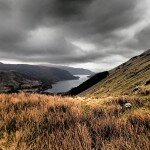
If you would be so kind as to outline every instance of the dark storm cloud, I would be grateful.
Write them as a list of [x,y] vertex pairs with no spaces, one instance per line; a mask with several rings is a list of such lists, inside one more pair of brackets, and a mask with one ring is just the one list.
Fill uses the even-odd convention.
[[137,40],[138,44],[138,48],[139,47],[142,49],[149,49],[150,47],[150,41],[149,43],[150,35],[150,25],[145,28],[135,36]]
[[108,33],[108,34],[117,29],[117,30],[121,28],[127,27],[132,24],[133,24],[138,20],[140,16],[137,14],[135,15],[138,0],[125,0],[127,1],[119,0],[107,0],[109,1],[103,0],[95,0],[86,8],[84,21],[78,24],[77,25],[77,29],[81,27],[81,31],[80,29],[81,32],[84,26],[85,28],[87,33],[89,32],[90,36],[92,34],[101,33],[99,34],[104,34]]
[[48,26],[52,25],[56,25],[57,23],[62,24],[67,21],[72,20],[70,21],[75,20],[82,19],[82,18],[84,14],[84,10],[87,6],[93,0],[42,0],[42,3],[41,0],[18,0],[18,5],[19,5],[22,16],[22,18],[25,24],[30,25],[30,27],[37,25],[37,26],[40,25],[44,24],[44,25],[48,24]]
[[30,24],[30,26],[34,26],[36,25],[38,26],[43,24],[46,25],[46,23],[49,27],[51,25],[55,25],[60,26],[65,25],[67,31],[69,28],[72,32],[76,31],[79,35],[80,33],[87,34],[104,33],[108,33],[116,29],[123,28],[128,26],[134,23],[139,19],[140,15],[141,14],[136,12],[136,8],[139,0],[125,0],[127,1],[121,0],[67,0],[41,0],[28,0],[21,0],[17,2],[20,7],[21,12],[24,23],[25,24]]
[[133,39],[127,43],[127,46],[132,49],[136,50],[137,49],[145,49],[146,50],[150,48],[150,41],[149,43],[150,35],[150,24],[148,25],[143,29],[136,34],[135,35]]
[[[124,44],[125,36],[119,34],[120,30],[127,29],[137,23],[142,19],[145,12],[140,6],[141,2],[140,0],[0,0],[0,58],[13,59],[27,61],[33,61],[55,63],[76,63],[93,62],[108,56],[121,55],[127,57],[126,53],[129,53],[133,51],[131,47],[125,54],[124,49],[126,51],[130,44]],[[96,47],[93,49],[87,50],[77,45],[72,44],[75,41],[79,41],[85,43],[91,43]],[[145,35],[144,31],[141,31],[141,35],[137,35],[136,39],[144,44],[145,39],[144,35]],[[148,37],[149,37],[147,30],[146,32]]]
[[[10,7],[9,0],[5,0],[4,2],[4,0],[0,0],[0,12],[7,13],[10,9]],[[2,13],[2,15],[3,15],[3,14]]]
[[[26,51],[23,52],[25,53],[21,53],[20,51],[17,52],[17,56],[14,52],[15,51],[11,51],[11,53],[1,52],[0,54],[1,58],[5,59],[14,59],[23,61],[28,62],[43,62],[47,63],[64,64],[74,64],[75,62],[78,63],[93,62],[91,61],[96,60],[103,57],[103,55],[101,53],[97,52],[98,53],[94,52],[95,53],[91,52],[86,53],[81,52],[82,50],[81,51],[80,49],[80,53],[76,53],[76,51],[73,51],[75,52],[74,55],[72,53],[65,55],[67,54],[62,54],[62,55],[56,53],[52,55],[51,53],[44,52],[38,51],[40,52],[35,54],[30,53],[30,54]],[[59,59],[58,60],[58,55],[59,55]],[[104,56],[106,56],[105,54]]]

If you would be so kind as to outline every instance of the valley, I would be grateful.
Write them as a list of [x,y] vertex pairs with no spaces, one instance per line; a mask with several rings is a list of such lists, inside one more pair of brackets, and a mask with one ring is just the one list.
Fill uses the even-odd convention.
[[[10,93],[22,91],[27,92],[33,93],[31,92],[38,93],[44,93],[46,90],[51,89],[53,84],[56,84],[61,81],[62,82],[72,81],[72,83],[78,80],[79,79],[78,74],[79,73],[80,74],[78,70],[82,70],[83,75],[84,73],[91,76],[92,72],[83,69],[73,68],[70,67],[70,72],[67,71],[59,68],[42,66],[30,65],[25,65],[19,64],[21,65],[10,64],[6,64],[0,63],[0,79],[1,77],[0,86],[0,93]],[[72,72],[72,70],[75,71],[76,70],[77,72],[77,76],[73,75],[74,72]],[[70,88],[66,88],[69,90],[75,86],[73,86],[70,85]],[[81,84],[80,83],[80,81],[79,81],[77,85]],[[55,91],[52,93],[56,93],[56,89]],[[25,84],[26,81],[26,86]],[[33,82],[34,82],[36,83],[32,83]],[[61,92],[63,91],[58,91]],[[23,82],[22,80],[23,78]]]
[[3,82],[7,84],[2,86],[7,89],[13,86],[17,87],[19,86],[22,90],[18,92],[14,92],[10,94],[0,94],[0,149],[4,150],[8,149],[13,150],[33,150],[31,149],[42,150],[44,149],[49,150],[61,149],[66,150],[70,149],[93,150],[99,149],[100,150],[142,150],[140,149],[149,150],[150,144],[150,75],[150,49],[142,54],[131,59],[127,62],[111,70],[93,75],[87,80],[80,85],[67,92],[52,96],[44,94],[38,94],[32,90],[42,86],[42,82],[38,81],[20,73],[13,71],[1,71],[0,74],[1,87]]
[[150,150],[150,39],[150,0],[0,0],[0,150]]

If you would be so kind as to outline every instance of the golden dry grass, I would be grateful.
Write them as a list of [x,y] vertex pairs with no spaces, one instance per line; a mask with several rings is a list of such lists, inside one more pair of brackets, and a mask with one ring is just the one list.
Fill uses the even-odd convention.
[[[4,94],[0,95],[0,149],[5,150],[93,150],[100,150],[98,149],[107,150],[149,150],[150,146],[150,100],[149,96],[137,97],[111,97],[103,99],[86,98],[76,97],[77,98],[66,97],[50,96],[34,94],[27,94],[22,93],[18,94],[6,95]],[[133,106],[130,111],[122,109],[121,105],[126,102],[130,102]]]

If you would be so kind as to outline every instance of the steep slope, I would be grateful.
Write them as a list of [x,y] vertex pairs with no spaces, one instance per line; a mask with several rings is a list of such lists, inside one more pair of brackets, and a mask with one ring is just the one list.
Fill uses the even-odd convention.
[[127,62],[110,71],[108,77],[98,83],[97,84],[86,91],[80,94],[80,95],[98,97],[117,95],[132,95],[136,94],[149,95],[150,93],[150,50],[149,50],[138,56],[134,57]]
[[0,93],[7,93],[18,92],[19,90],[29,92],[39,92],[37,91],[42,90],[43,84],[42,86],[42,82],[34,80],[29,78],[25,75],[18,73],[14,71],[0,71]]
[[13,70],[20,73],[32,78],[36,80],[41,80],[42,82],[50,84],[55,82],[65,80],[75,79],[77,78],[72,75],[67,71],[60,69],[52,67],[37,66],[33,65],[25,65],[21,64],[17,65],[13,64],[2,64],[1,62],[0,66],[0,70],[7,71]]

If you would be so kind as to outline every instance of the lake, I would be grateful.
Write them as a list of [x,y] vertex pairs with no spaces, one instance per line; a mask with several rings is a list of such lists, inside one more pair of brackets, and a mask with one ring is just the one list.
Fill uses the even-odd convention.
[[47,90],[47,92],[54,93],[54,94],[57,93],[67,92],[68,91],[75,87],[79,86],[80,84],[87,80],[89,75],[77,75],[75,76],[79,77],[79,79],[73,80],[62,81],[58,82],[55,84],[53,84],[51,89]]

